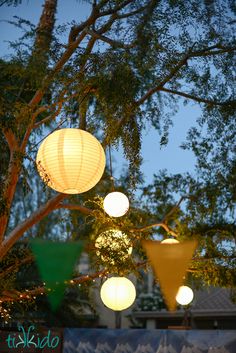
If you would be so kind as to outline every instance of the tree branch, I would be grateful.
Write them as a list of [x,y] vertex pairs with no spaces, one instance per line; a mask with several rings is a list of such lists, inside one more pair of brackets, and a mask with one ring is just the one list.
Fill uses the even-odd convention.
[[191,53],[191,51],[189,51],[177,64],[161,82],[155,87],[146,92],[140,99],[135,102],[136,105],[141,105],[151,96],[155,93],[159,91],[160,91],[161,88],[174,77],[183,66],[186,65],[187,62],[190,57]]
[[100,15],[102,17],[111,15],[115,13],[116,13],[122,9],[123,9],[128,5],[134,1],[132,0],[127,0],[125,1],[121,1],[113,8],[112,9],[101,12]]
[[157,227],[161,227],[166,230],[166,232],[170,234],[175,237],[178,237],[178,234],[176,233],[165,223],[159,222],[161,223],[155,223],[141,227],[137,228],[130,229],[129,231],[133,233],[136,232],[141,232]]
[[50,115],[38,122],[33,125],[33,128],[37,128],[43,124],[47,122],[56,118],[59,114],[62,108],[62,102],[57,102],[58,107],[56,111],[52,114]]
[[3,190],[2,197],[3,201],[5,201],[5,210],[0,216],[0,243],[3,239],[4,235],[8,222],[9,213],[18,180],[20,171],[21,169],[21,155],[17,154],[20,153],[19,149],[12,149],[10,155],[10,160],[7,174],[6,179],[3,186]]
[[166,232],[177,238],[178,236],[178,234],[171,229],[166,223],[166,222],[171,215],[177,210],[184,199],[189,198],[189,196],[187,195],[183,195],[179,200],[169,212],[165,215],[161,221],[162,222],[155,223],[145,226],[138,228],[132,229],[129,231],[133,232],[138,231],[145,231],[155,227],[161,227],[166,230]]
[[62,209],[77,210],[84,214],[88,215],[93,213],[93,210],[90,209],[80,205],[72,204],[68,204],[58,203],[60,204],[56,205],[54,209]]
[[113,40],[105,36],[100,34],[96,31],[95,31],[88,29],[87,28],[86,32],[93,37],[107,43],[111,46],[115,48],[120,48],[129,49],[134,47],[134,44],[125,44],[119,41]]
[[3,134],[8,144],[10,151],[11,151],[19,146],[18,145],[18,144],[15,136],[11,130],[2,129]]
[[[16,290],[2,291],[2,297],[0,297],[0,302],[12,302],[24,300],[29,300],[36,299],[35,296],[40,295],[47,294],[47,290],[43,285],[38,287],[31,290],[26,290],[22,292]],[[77,277],[67,281],[67,285],[76,285],[80,284],[99,278],[105,277],[108,275],[108,271],[105,268],[92,274],[84,275]],[[217,259],[235,259],[235,256],[218,256],[212,257],[203,258],[196,257],[192,258],[192,262],[197,261],[209,261]],[[143,267],[151,264],[148,260],[146,260],[135,264],[137,268]],[[200,271],[191,267],[187,269],[187,272],[196,272]],[[210,270],[207,269],[203,272]]]
[[[197,57],[202,57],[216,55],[220,55],[226,53],[234,52],[236,49],[236,47],[225,47],[217,45],[205,49],[194,52],[193,51],[190,57],[192,58]],[[221,48],[217,50],[213,50],[216,49],[219,48]]]
[[19,261],[18,259],[12,266],[11,266],[7,268],[1,272],[0,273],[0,279],[4,278],[5,277],[10,273],[14,272],[15,271],[21,266],[27,263],[29,263],[33,261],[34,260],[33,256],[29,256]]
[[28,218],[17,226],[8,236],[9,237],[5,238],[0,247],[0,259],[4,257],[5,255],[20,237],[30,228],[37,223],[46,216],[53,210],[54,210],[59,203],[69,195],[65,194],[58,194],[47,202],[47,203],[43,205]]
[[196,101],[200,103],[203,103],[211,105],[217,105],[222,106],[226,103],[222,102],[219,102],[211,100],[198,97],[192,95],[187,93],[174,90],[168,89],[163,87],[158,90],[161,91],[172,94],[182,96],[182,97]]
[[[6,291],[1,294],[3,295],[0,299],[1,302],[11,302],[30,299],[32,300],[32,297],[39,295],[47,294],[47,290],[44,286],[40,286],[36,288],[31,290],[26,290],[22,292],[16,291],[17,290],[11,291]],[[95,273],[88,275],[83,275],[79,277],[74,278],[68,281],[69,286],[70,285],[74,285],[81,284],[85,282],[90,281],[96,278],[100,278],[106,276],[107,274],[107,270],[102,270]]]
[[183,195],[185,196],[181,196],[179,200],[171,210],[163,217],[162,222],[166,222],[169,217],[178,209],[180,205],[183,201],[184,200],[187,198],[189,198],[189,196],[187,195]]

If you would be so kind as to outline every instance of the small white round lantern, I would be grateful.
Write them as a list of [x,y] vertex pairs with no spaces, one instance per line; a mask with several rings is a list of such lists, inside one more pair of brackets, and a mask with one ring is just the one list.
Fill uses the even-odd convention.
[[111,277],[104,282],[101,288],[100,295],[103,302],[107,307],[115,311],[119,311],[124,310],[131,306],[135,300],[136,296],[136,291],[135,287],[132,282],[128,279],[124,277]]
[[126,214],[129,208],[129,201],[126,195],[120,192],[111,192],[105,197],[103,205],[104,207],[105,212],[110,216],[113,217],[120,217]]
[[175,244],[179,243],[179,241],[173,238],[169,238],[162,240],[161,243],[164,244]]
[[187,286],[181,286],[178,291],[177,295],[176,296],[176,301],[181,305],[187,305],[192,301],[194,296],[193,292],[191,288]]
[[105,166],[105,154],[101,144],[93,135],[83,130],[71,128],[65,128],[54,132],[44,139],[38,150],[36,161],[38,171],[41,177],[46,184],[53,189],[59,192],[69,194],[76,194],[86,192],[95,186],[99,181],[103,174]]
[[131,241],[125,233],[119,230],[115,229],[111,229],[101,233],[97,238],[95,242],[95,246],[97,250],[96,253],[104,262],[109,262],[110,264],[114,264],[114,259],[113,261],[112,255],[117,254],[122,261],[125,260],[131,255],[132,251],[132,246]]

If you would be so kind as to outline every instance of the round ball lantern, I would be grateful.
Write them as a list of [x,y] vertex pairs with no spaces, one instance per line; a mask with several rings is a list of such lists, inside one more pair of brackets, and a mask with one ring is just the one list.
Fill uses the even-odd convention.
[[136,291],[135,287],[132,282],[128,279],[124,277],[111,277],[104,282],[101,288],[100,295],[103,302],[107,307],[115,311],[119,311],[124,310],[131,306],[135,300],[136,296]]
[[98,256],[103,260],[101,261],[107,262],[111,264],[115,264],[113,257],[115,255],[122,261],[126,260],[132,253],[132,246],[131,241],[125,233],[119,230],[115,229],[111,229],[101,233],[97,238],[95,242],[96,252],[97,256]]
[[120,192],[111,192],[105,197],[103,205],[104,207],[105,212],[110,216],[113,217],[120,217],[126,214],[129,208],[129,201],[126,195]]
[[69,194],[76,194],[86,192],[95,186],[99,181],[103,174],[105,166],[105,153],[99,141],[91,134],[83,130],[71,128],[65,128],[54,132],[44,139],[38,151],[36,161],[38,171],[41,177],[46,184],[53,189],[59,192]]
[[179,241],[173,238],[169,238],[162,240],[161,243],[164,244],[175,244],[179,243]]
[[187,305],[192,301],[194,296],[193,292],[191,288],[187,286],[181,286],[178,291],[177,295],[176,296],[176,300],[179,304],[183,305]]

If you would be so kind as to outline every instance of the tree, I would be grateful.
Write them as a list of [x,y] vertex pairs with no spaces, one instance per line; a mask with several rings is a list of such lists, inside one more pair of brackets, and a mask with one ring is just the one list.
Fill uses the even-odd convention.
[[[70,220],[65,224],[69,230],[78,225],[84,238],[91,238],[92,245],[101,230],[109,226],[119,227],[127,233],[139,252],[143,256],[139,241],[143,237],[150,238],[156,235],[165,236],[170,235],[183,239],[197,237],[199,241],[199,249],[190,272],[196,277],[200,277],[211,283],[231,286],[235,285],[233,242],[235,238],[235,225],[231,216],[235,211],[235,192],[233,186],[235,178],[235,128],[233,122],[235,103],[233,72],[233,58],[236,47],[233,33],[235,8],[231,1],[198,1],[192,0],[187,3],[181,1],[131,0],[113,1],[102,0],[90,2],[91,14],[82,22],[72,24],[69,32],[67,26],[55,28],[56,0],[45,0],[44,8],[37,29],[22,19],[18,19],[17,26],[30,27],[18,44],[14,43],[16,53],[9,61],[1,59],[1,108],[0,115],[2,167],[0,172],[2,182],[0,208],[0,256],[3,261],[1,277],[11,269],[19,269],[20,261],[9,262],[9,255],[17,241],[36,230],[50,229],[66,215]],[[133,209],[128,216],[117,220],[104,215],[101,205],[101,198],[109,188],[109,172],[95,189],[81,196],[59,195],[46,188],[40,207],[32,189],[37,189],[42,196],[42,183],[36,178],[34,162],[38,141],[57,127],[76,126],[99,135],[105,149],[121,142],[129,165],[128,176],[122,184],[131,191],[141,180],[139,169],[142,162],[141,153],[142,131],[150,124],[161,134],[161,144],[168,143],[168,129],[172,122],[171,117],[177,110],[180,101],[197,103],[201,108],[203,114],[198,123],[199,128],[206,127],[212,135],[204,137],[195,126],[190,132],[188,140],[184,147],[192,149],[198,158],[198,173],[194,176],[169,176],[163,172],[155,177],[153,185],[143,187],[142,208],[133,202]],[[82,283],[112,271],[123,273],[136,270],[137,264],[131,259],[125,263],[119,256],[112,254],[114,261],[103,264],[101,269],[101,259],[97,260],[95,247],[90,245],[91,260],[97,272],[90,276],[81,276],[74,279],[75,283]],[[2,301],[8,302],[30,297],[29,291],[8,291],[2,287]],[[62,29],[68,32],[68,43],[59,42]],[[45,289],[41,287],[29,289],[33,296]],[[177,204],[174,196],[177,190],[180,198]],[[204,270],[206,260],[209,265],[208,272]],[[229,248],[223,245],[229,239]],[[21,209],[25,203],[26,214]],[[18,218],[14,219],[17,208]],[[18,3],[8,0],[8,4]],[[47,216],[50,222],[44,223]]]

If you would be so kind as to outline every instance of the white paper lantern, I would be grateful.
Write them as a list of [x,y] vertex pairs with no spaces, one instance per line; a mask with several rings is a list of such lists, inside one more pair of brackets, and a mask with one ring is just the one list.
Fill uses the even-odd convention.
[[120,217],[127,213],[127,212],[129,208],[129,201],[126,195],[120,192],[111,192],[105,197],[103,205],[104,207],[105,212],[110,216],[113,217]]
[[115,229],[111,229],[101,233],[97,238],[95,242],[96,252],[97,256],[101,257],[102,261],[107,262],[114,265],[114,261],[112,257],[114,254],[118,256],[123,261],[124,261],[131,255],[132,251],[132,246],[131,241],[125,233],[119,230]]
[[174,244],[179,243],[179,241],[173,238],[166,238],[168,239],[164,239],[164,240],[160,242],[163,244]]
[[177,295],[176,296],[176,301],[181,305],[187,305],[192,301],[194,296],[193,292],[191,288],[187,286],[181,286],[178,291]]
[[135,300],[136,296],[136,291],[135,287],[132,282],[128,279],[124,277],[111,277],[104,282],[101,288],[100,293],[101,298],[104,304],[109,308],[115,311],[119,311],[124,310],[131,306]]
[[86,192],[95,186],[99,181],[103,174],[105,166],[105,153],[99,141],[91,134],[83,130],[71,128],[67,128],[65,129],[57,130],[44,139],[38,151],[36,161],[38,171],[41,177],[46,184],[53,189],[59,192],[69,194],[76,194]]

